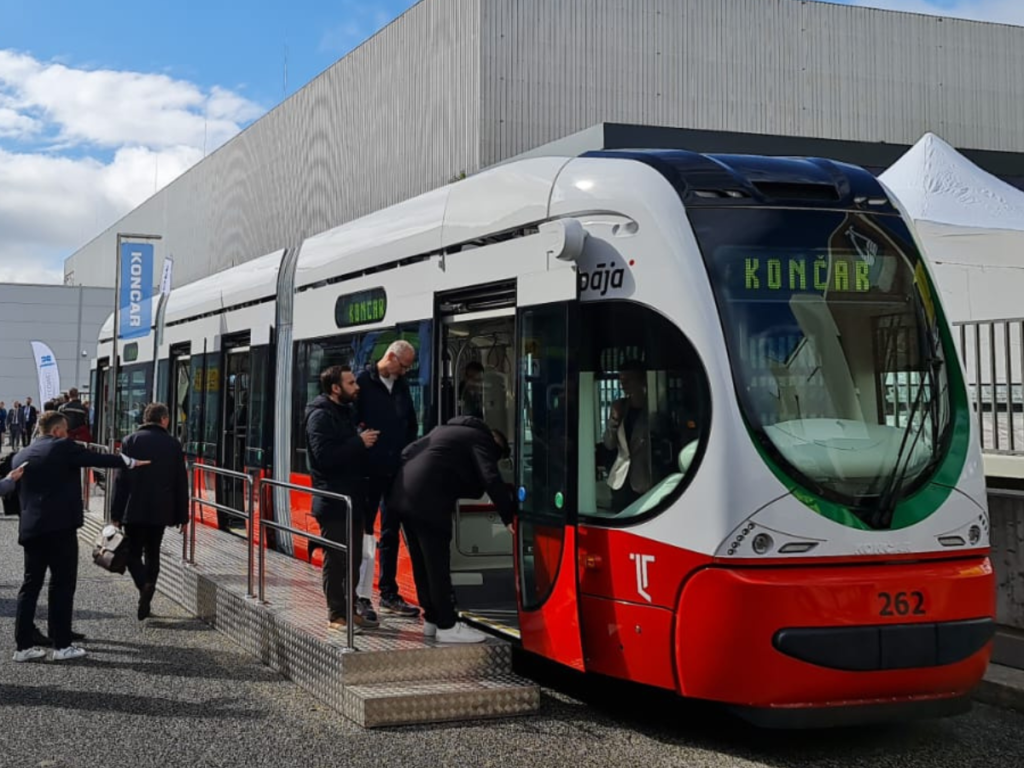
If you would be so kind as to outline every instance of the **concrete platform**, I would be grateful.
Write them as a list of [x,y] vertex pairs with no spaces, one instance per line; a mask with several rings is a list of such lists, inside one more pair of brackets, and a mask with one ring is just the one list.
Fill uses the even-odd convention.
[[[159,590],[193,614],[224,633],[251,654],[357,724],[370,727],[502,717],[535,713],[541,704],[539,686],[512,673],[510,643],[496,638],[474,645],[444,645],[423,637],[423,620],[382,617],[382,627],[355,635],[356,652],[344,652],[345,634],[329,630],[319,569],[275,552],[267,552],[266,604],[246,597],[247,542],[241,537],[200,525],[197,531],[195,567],[181,561],[182,537],[172,530],[165,536]],[[102,528],[102,517],[95,504],[80,535],[90,546]]]
[[1024,713],[1024,670],[1016,669],[996,664],[990,664],[983,681],[974,689],[974,698],[980,702]]

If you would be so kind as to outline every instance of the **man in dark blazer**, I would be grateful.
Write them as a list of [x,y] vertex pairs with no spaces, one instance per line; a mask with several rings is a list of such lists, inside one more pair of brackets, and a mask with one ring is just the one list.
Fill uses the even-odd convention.
[[507,439],[500,433],[492,430],[479,418],[463,416],[451,420],[406,448],[387,502],[398,515],[406,536],[419,602],[424,611],[425,635],[447,643],[474,643],[483,641],[486,636],[456,621],[455,609],[451,597],[450,552],[453,516],[458,498],[480,498],[486,492],[510,531],[516,507],[508,487],[501,478],[498,463],[508,452]]
[[132,468],[150,463],[136,460],[124,454],[114,455],[90,452],[67,438],[67,421],[60,412],[50,411],[39,418],[41,436],[15,456],[13,466],[25,468],[19,486],[21,513],[19,521],[19,543],[25,552],[24,581],[18,595],[15,629],[17,649],[13,661],[22,662],[43,658],[47,652],[36,646],[33,620],[40,592],[48,569],[50,573],[49,594],[49,635],[54,646],[53,661],[61,661],[79,658],[87,654],[84,650],[71,645],[71,623],[78,568],[78,549],[77,530],[84,522],[80,476],[82,467]]
[[168,431],[170,417],[168,407],[160,402],[146,406],[141,428],[123,441],[122,450],[135,458],[151,461],[152,465],[122,476],[116,484],[111,510],[112,520],[116,526],[124,526],[129,548],[128,569],[140,594],[137,615],[140,621],[148,617],[160,569],[160,550],[165,528],[179,526],[184,533],[188,519],[188,477],[181,445]]
[[21,435],[22,443],[23,447],[27,447],[30,443],[35,430],[38,417],[38,410],[32,404],[32,398],[27,396],[25,405],[23,407],[23,429]]

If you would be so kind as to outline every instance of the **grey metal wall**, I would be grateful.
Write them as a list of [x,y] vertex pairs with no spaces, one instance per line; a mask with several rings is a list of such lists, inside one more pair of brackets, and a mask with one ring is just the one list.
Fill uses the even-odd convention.
[[38,405],[38,379],[30,341],[40,341],[49,345],[57,359],[62,389],[66,390],[73,386],[88,387],[90,359],[95,355],[96,341],[100,328],[113,309],[113,293],[112,289],[14,284],[0,284],[0,399],[9,407],[16,398],[23,403],[27,395]]
[[300,242],[302,238],[443,184],[458,172],[478,168],[479,80],[479,0],[430,0],[419,4],[119,222],[73,255],[65,264],[65,275],[76,283],[112,285],[117,231],[163,235],[159,253],[174,255],[174,285],[181,285],[219,270]]
[[423,0],[388,27],[67,260],[64,273],[76,284],[112,285],[115,233],[120,230],[164,235],[159,252],[174,255],[176,286],[300,241],[303,237],[441,185],[459,171],[471,172],[605,121],[707,130],[910,145],[930,129],[958,147],[1024,153],[1024,28],[967,22],[799,0]]
[[485,166],[604,121],[781,135],[911,144],[930,129],[957,147],[1024,152],[1024,28],[962,21],[816,2],[782,0],[482,0],[482,162]]

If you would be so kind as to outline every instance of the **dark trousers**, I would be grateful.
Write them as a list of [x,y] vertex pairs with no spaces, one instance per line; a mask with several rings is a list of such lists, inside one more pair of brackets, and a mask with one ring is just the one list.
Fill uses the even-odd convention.
[[22,447],[28,447],[30,444],[32,435],[34,431],[34,425],[29,425],[31,426],[26,426],[21,435]]
[[439,629],[450,629],[456,624],[456,615],[453,601],[450,562],[451,528],[447,526],[434,526],[417,519],[405,519],[402,524],[406,535],[406,541],[412,565],[418,601],[424,612],[424,621],[436,624]]
[[381,517],[381,532],[378,549],[379,553],[379,572],[378,587],[382,600],[394,599],[399,596],[397,581],[397,568],[399,549],[399,539],[400,521],[397,512],[389,510],[385,500],[394,480],[394,476],[370,476],[368,484],[368,505],[365,520],[365,532],[372,536],[379,506]]
[[165,530],[163,526],[136,525],[125,524],[125,533],[128,539],[129,550],[127,567],[136,586],[141,593],[145,588],[155,588],[160,570],[160,551]]
[[73,605],[77,582],[78,560],[78,543],[77,532],[73,529],[66,531],[45,535],[30,540],[24,544],[24,580],[18,596],[15,626],[17,651],[33,647],[34,621],[39,596],[48,570],[50,574],[48,597],[48,632],[55,648],[60,649],[70,647]]
[[9,434],[9,444],[12,449],[17,450],[21,445],[21,440],[22,430],[20,426],[11,426]]
[[[346,620],[346,611],[349,599],[355,597],[355,588],[358,581],[358,570],[352,584],[346,584],[348,577],[346,553],[325,547],[322,573],[323,589],[327,603],[329,622]],[[317,518],[322,537],[334,542],[345,544],[348,539],[348,526],[346,514],[334,514]],[[354,559],[357,568],[362,559],[362,527],[358,513],[355,522],[355,539],[350,548],[350,553]]]

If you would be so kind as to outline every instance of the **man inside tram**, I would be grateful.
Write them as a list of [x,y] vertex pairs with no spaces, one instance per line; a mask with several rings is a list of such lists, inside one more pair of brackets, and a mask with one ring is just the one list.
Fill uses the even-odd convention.
[[672,469],[659,465],[671,457],[661,455],[667,452],[657,450],[659,438],[668,439],[668,454],[672,453],[671,438],[666,432],[667,420],[652,414],[648,398],[646,368],[640,361],[631,360],[622,364],[619,373],[620,385],[624,396],[613,403],[602,439],[604,450],[616,453],[606,481],[612,493],[612,507],[615,512],[623,511],[652,488],[654,484]]
[[[400,522],[397,515],[390,512],[385,501],[400,465],[402,451],[418,437],[418,417],[406,377],[415,365],[416,349],[407,341],[399,339],[391,344],[376,365],[360,373],[357,380],[360,394],[357,403],[358,421],[362,426],[379,432],[379,438],[368,454],[368,503],[364,522],[366,534],[372,536],[379,508],[381,515],[381,526],[378,588],[381,596],[380,607],[382,612],[405,617],[419,616],[419,609],[405,601],[399,593],[397,578]],[[377,619],[367,595],[371,589],[361,580],[357,590],[360,596],[360,609],[369,621]],[[372,581],[372,568],[368,575]]]
[[459,392],[460,414],[466,416],[472,416],[479,419],[484,419],[483,393],[485,367],[478,361],[474,360],[467,363],[463,373],[463,378],[459,386]]

